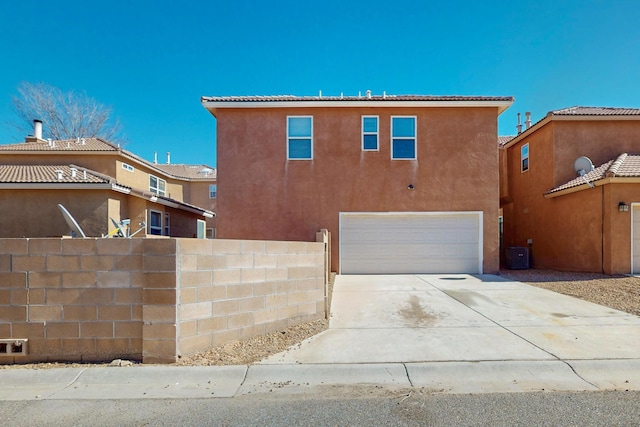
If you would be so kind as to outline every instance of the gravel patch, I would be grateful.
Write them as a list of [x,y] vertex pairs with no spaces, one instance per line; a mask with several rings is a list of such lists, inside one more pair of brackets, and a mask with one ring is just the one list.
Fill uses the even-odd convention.
[[640,277],[617,275],[611,276],[598,273],[567,272],[539,269],[531,269],[527,270],[502,270],[501,275],[506,278],[574,297],[640,316]]

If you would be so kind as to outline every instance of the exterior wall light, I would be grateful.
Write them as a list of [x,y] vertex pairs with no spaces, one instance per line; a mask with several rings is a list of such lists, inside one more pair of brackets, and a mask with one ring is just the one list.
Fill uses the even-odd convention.
[[619,202],[619,203],[618,207],[620,212],[625,212],[629,211],[629,205],[628,205],[624,202]]
[[409,184],[407,187],[408,190],[412,190],[414,189],[414,185],[413,184]]

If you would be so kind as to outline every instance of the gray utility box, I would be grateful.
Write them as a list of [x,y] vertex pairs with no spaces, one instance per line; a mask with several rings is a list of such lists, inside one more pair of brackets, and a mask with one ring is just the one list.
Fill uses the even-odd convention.
[[506,260],[507,268],[512,270],[523,269],[529,269],[529,251],[527,247],[507,247],[506,250]]

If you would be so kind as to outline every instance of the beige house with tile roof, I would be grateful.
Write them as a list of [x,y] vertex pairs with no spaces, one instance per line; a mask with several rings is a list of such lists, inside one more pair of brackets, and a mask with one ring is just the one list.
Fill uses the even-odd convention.
[[[210,198],[209,186],[216,184],[215,172],[194,178],[185,174],[174,174],[169,170],[149,162],[109,142],[96,138],[59,141],[49,141],[29,136],[24,143],[0,145],[0,237],[51,237],[68,235],[70,231],[57,207],[61,203],[71,213],[87,236],[98,237],[112,233],[115,228],[111,219],[118,221],[129,219],[131,233],[140,230],[138,236],[153,235],[180,237],[205,237],[208,229],[213,229],[215,198]],[[204,165],[197,165],[198,170],[214,170]],[[163,165],[181,167],[188,169],[186,165]]]
[[640,273],[640,109],[626,108],[573,107],[550,112],[541,120],[518,135],[502,141],[500,158],[504,160],[501,170],[501,204],[504,220],[504,246],[529,247],[533,267],[567,270],[601,272],[612,274]]

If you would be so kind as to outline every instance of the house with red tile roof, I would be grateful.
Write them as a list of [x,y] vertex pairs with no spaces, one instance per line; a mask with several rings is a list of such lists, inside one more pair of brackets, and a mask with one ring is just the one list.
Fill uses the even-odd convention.
[[201,97],[202,104],[217,120],[217,151],[220,180],[216,220],[219,238],[314,241],[319,230],[326,229],[331,233],[331,268],[342,273],[494,273],[499,269],[499,235],[497,223],[499,200],[497,117],[513,103],[512,97],[403,95],[373,94],[368,92],[357,96],[257,96]]
[[533,267],[623,274],[640,273],[640,109],[626,108],[584,107],[578,106],[549,112],[544,118],[514,137],[504,138],[500,147],[503,163],[501,169],[501,206],[503,215],[504,247],[527,247]]
[[2,222],[0,237],[57,237],[71,233],[57,205],[61,204],[71,213],[86,236],[97,237],[113,234],[117,230],[112,221],[130,220],[130,233],[138,232],[137,236],[157,235],[179,237],[202,237],[215,228],[214,216],[216,189],[216,170],[204,165],[159,165],[149,162],[118,146],[97,138],[57,141],[47,140],[37,137],[29,137],[23,143],[0,145],[0,216]]

